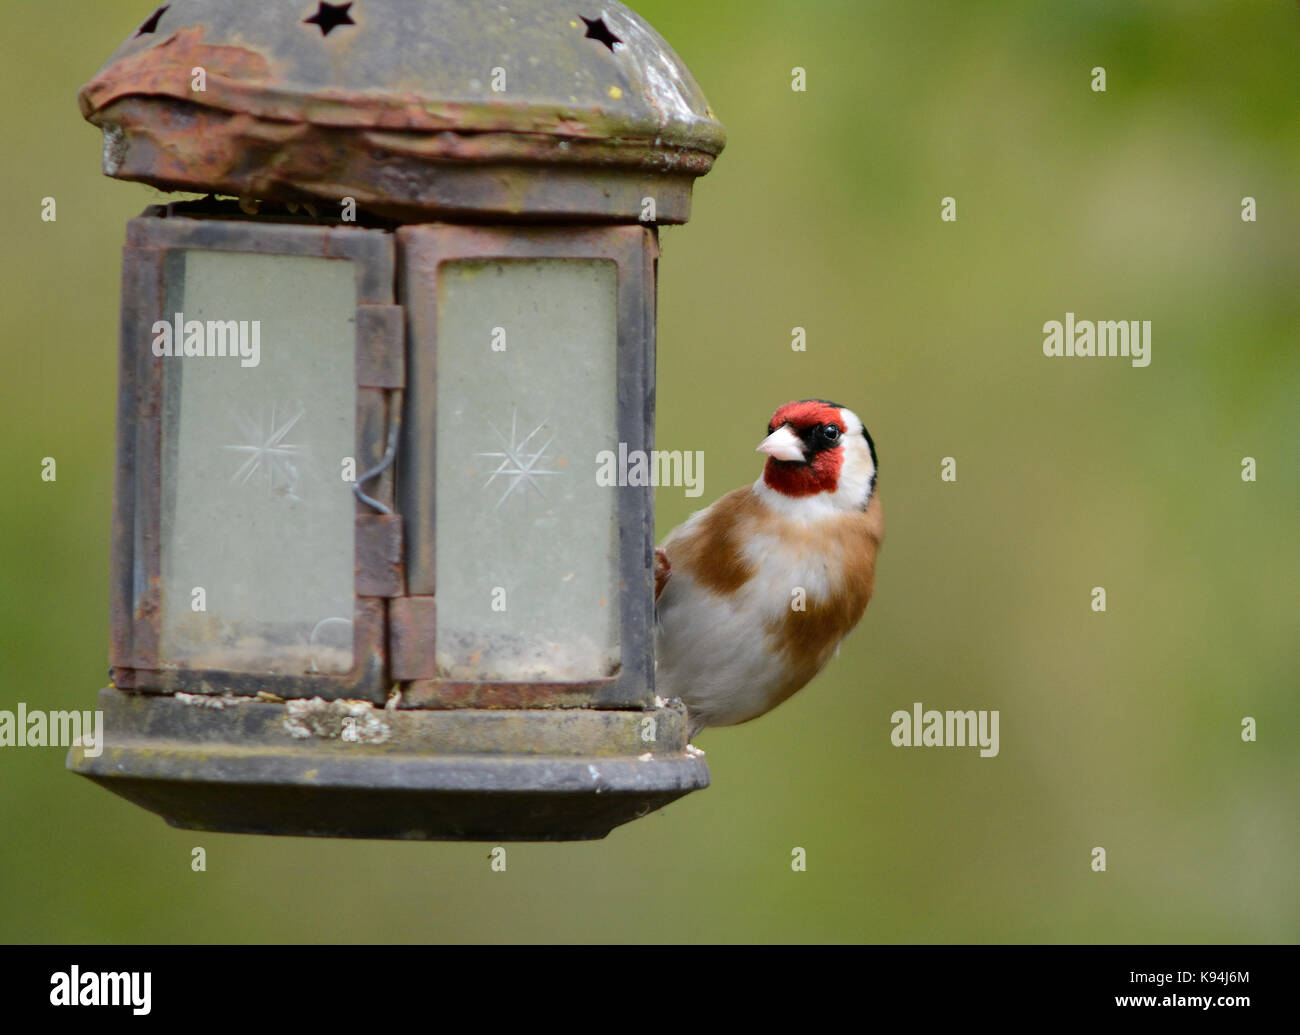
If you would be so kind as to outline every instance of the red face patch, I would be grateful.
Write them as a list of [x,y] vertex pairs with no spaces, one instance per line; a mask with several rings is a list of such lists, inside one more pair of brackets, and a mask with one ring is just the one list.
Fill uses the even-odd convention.
[[804,441],[808,456],[808,462],[784,461],[769,457],[764,470],[764,481],[770,488],[792,497],[803,497],[836,490],[844,453],[841,445],[828,446],[820,443],[816,433],[818,428],[828,424],[838,428],[842,436],[847,430],[837,407],[824,402],[809,400],[789,403],[777,409],[769,426],[772,431],[786,423]]
[[809,400],[788,403],[778,408],[769,425],[772,431],[788,422],[797,433],[814,426],[830,423],[836,424],[842,433],[847,430],[841,418],[838,407],[816,400]]

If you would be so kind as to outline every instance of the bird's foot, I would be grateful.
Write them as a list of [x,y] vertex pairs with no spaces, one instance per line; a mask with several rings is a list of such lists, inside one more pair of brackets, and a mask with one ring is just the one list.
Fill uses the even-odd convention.
[[655,599],[658,599],[671,574],[671,565],[663,549],[655,547],[654,554]]

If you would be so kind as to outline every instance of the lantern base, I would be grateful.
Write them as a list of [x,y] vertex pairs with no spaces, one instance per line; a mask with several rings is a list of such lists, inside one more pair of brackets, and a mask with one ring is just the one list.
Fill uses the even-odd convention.
[[599,711],[579,709],[399,711],[376,708],[364,702],[309,700],[272,703],[245,698],[192,695],[157,696],[105,688],[97,702],[104,716],[104,744],[70,749],[67,766],[181,828],[238,833],[419,840],[550,841],[595,839],[710,782],[706,761],[686,751],[685,714],[680,706],[641,711]]

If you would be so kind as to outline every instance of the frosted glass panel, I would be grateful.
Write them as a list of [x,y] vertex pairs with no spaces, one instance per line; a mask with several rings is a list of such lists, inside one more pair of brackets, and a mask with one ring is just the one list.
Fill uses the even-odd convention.
[[440,268],[437,343],[436,575],[437,659],[441,676],[463,680],[560,681],[611,676],[620,666],[617,489],[596,484],[596,455],[616,448],[617,275],[614,262],[548,259],[450,263]]
[[[352,662],[354,496],[342,475],[344,458],[355,454],[355,271],[351,262],[287,256],[191,251],[175,254],[168,267],[168,322],[182,315],[181,337],[205,354],[156,358],[165,370],[161,569],[163,588],[161,652],[164,664],[265,674],[348,671]],[[214,324],[225,321],[226,353],[236,335],[245,344],[242,355],[215,355]]]

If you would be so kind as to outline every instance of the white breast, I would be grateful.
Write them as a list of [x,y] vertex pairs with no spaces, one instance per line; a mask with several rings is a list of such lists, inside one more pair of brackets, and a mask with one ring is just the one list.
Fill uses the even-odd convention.
[[810,602],[824,597],[830,588],[824,557],[793,553],[774,538],[755,536],[747,543],[746,558],[754,565],[755,575],[733,594],[723,595],[704,588],[685,571],[673,571],[657,603],[657,647],[656,692],[664,698],[681,697],[691,714],[693,731],[704,725],[731,725],[766,713],[793,678],[792,666],[773,649],[765,626],[781,618],[792,607],[794,588],[801,588]]

